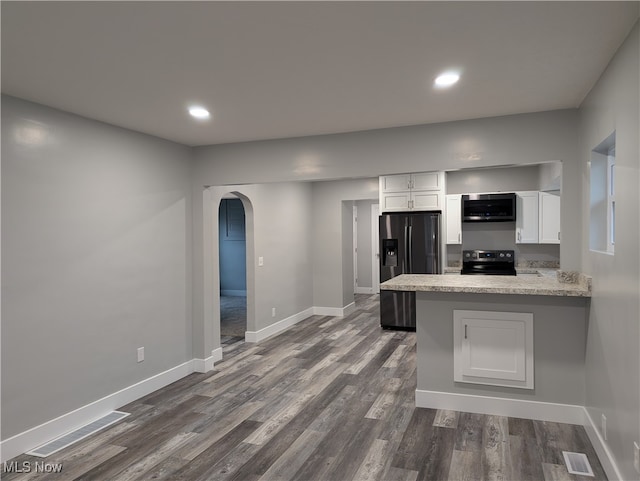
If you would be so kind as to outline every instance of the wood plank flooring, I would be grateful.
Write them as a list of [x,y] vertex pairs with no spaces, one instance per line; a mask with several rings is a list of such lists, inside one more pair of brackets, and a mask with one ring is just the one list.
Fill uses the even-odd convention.
[[[233,343],[224,346],[224,357],[212,373],[191,375],[120,409],[132,413],[125,420],[44,460],[25,455],[13,459],[19,464],[30,462],[63,463],[63,473],[3,473],[2,480],[151,480],[324,481],[375,480],[384,481],[447,480],[564,481],[607,480],[583,427],[503,417],[415,408],[415,333],[380,330],[377,297],[358,295],[356,301],[357,311],[345,318],[313,316],[280,335],[257,344]],[[568,474],[562,459],[562,449],[586,453],[597,477],[583,478]]]

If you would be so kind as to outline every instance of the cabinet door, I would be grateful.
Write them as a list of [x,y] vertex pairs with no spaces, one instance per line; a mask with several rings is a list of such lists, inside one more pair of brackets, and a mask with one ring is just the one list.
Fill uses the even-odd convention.
[[410,201],[411,200],[410,206],[412,210],[441,210],[442,208],[440,204],[440,197],[439,193],[431,191],[415,191],[411,191]]
[[441,175],[437,172],[428,172],[426,173],[415,173],[411,175],[411,188],[415,190],[433,190],[437,191],[441,189],[440,180]]
[[446,196],[446,209],[445,213],[446,221],[446,244],[462,244],[461,206],[461,194],[451,194]]
[[561,208],[560,196],[544,192],[539,192],[539,243],[544,244],[560,244],[560,206]]
[[381,212],[405,211],[409,210],[410,193],[408,192],[384,193],[380,193],[380,202]]
[[380,190],[382,193],[389,192],[396,192],[409,191],[411,183],[411,174],[400,174],[396,175],[380,176]]
[[529,313],[454,310],[454,381],[461,382],[532,389],[534,385],[533,366],[533,314]]
[[539,203],[537,190],[528,192],[520,192],[516,193],[516,205],[517,209],[516,216],[516,243],[521,244],[537,244],[539,241],[538,225],[539,221],[538,217]]

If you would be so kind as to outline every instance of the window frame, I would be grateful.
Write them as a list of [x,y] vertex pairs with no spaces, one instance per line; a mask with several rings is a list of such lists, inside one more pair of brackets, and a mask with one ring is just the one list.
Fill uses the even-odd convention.
[[616,202],[615,191],[615,169],[616,165],[615,150],[615,144],[607,153],[607,174],[606,178],[607,192],[607,252],[613,253],[615,249],[615,206]]

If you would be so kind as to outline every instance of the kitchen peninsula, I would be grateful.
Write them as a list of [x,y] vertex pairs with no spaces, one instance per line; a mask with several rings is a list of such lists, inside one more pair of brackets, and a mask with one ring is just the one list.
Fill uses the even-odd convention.
[[417,333],[417,376],[416,407],[423,407],[583,424],[585,399],[585,350],[591,291],[591,279],[583,274],[548,269],[513,276],[459,275],[400,275],[381,284],[381,290],[416,291]]

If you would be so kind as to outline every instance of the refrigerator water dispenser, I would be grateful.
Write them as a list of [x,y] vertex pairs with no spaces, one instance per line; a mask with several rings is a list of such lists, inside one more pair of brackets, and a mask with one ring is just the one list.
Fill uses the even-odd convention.
[[398,266],[398,239],[382,239],[382,250],[383,254],[382,265],[386,267]]

